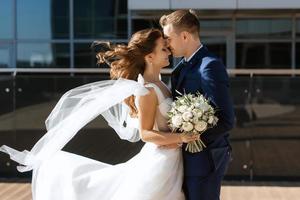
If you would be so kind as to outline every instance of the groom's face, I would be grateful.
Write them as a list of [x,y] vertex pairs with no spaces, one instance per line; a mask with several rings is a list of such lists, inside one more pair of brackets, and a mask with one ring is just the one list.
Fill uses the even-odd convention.
[[176,31],[172,24],[169,24],[163,27],[163,29],[164,35],[167,40],[168,44],[173,56],[176,57],[180,57],[184,56],[183,49],[182,47],[184,46],[183,43],[181,36],[181,34],[177,32]]

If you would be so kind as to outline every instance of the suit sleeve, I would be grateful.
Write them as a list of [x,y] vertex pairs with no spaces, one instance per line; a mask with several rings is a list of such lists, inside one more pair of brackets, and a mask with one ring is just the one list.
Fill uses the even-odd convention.
[[209,129],[203,133],[201,137],[204,143],[208,144],[220,137],[233,128],[234,124],[234,114],[232,101],[229,92],[229,84],[228,75],[226,71],[225,66],[218,60],[212,60],[204,67],[200,69],[201,77],[201,81],[202,91],[209,100],[213,107],[217,108],[216,116],[220,119],[215,127]]

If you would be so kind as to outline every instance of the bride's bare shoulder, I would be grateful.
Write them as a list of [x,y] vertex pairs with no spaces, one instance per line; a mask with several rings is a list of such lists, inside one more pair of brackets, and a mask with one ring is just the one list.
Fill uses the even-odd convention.
[[155,89],[153,87],[149,87],[145,86],[148,90],[149,91],[146,95],[140,96],[138,97],[138,101],[140,106],[143,105],[147,106],[148,104],[148,106],[153,105],[157,105],[158,99]]

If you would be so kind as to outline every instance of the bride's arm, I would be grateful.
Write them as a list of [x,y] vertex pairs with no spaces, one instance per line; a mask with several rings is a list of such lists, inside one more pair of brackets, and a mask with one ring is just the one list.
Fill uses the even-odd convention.
[[161,146],[162,145],[168,145],[178,143],[188,142],[196,140],[199,136],[193,135],[194,136],[183,134],[176,134],[169,132],[162,132],[153,130],[158,102],[157,96],[153,88],[150,88],[148,94],[144,96],[140,96],[138,102],[138,113],[139,123],[141,138],[144,142],[151,142]]

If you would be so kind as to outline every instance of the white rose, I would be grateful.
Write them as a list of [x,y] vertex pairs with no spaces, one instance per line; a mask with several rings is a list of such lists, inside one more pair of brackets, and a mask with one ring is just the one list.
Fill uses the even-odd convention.
[[193,130],[193,128],[194,128],[192,123],[188,122],[183,122],[183,124],[182,128],[185,132],[189,132]]
[[199,121],[195,126],[195,129],[200,132],[202,132],[202,131],[206,130],[207,126],[207,123],[203,121]]
[[172,123],[175,127],[180,128],[180,127],[182,124],[182,117],[178,115],[174,116],[172,118]]
[[192,123],[194,124],[198,123],[199,120],[200,119],[194,116],[193,120],[192,118]]
[[208,123],[211,124],[214,122],[214,117],[213,116],[209,116]]
[[206,121],[208,120],[208,116],[207,115],[203,115],[202,118],[205,122]]
[[188,112],[192,112],[193,108],[189,107],[188,107],[186,111]]
[[168,112],[175,113],[176,112],[175,108],[172,107],[170,111]]
[[183,106],[179,106],[177,109],[179,112],[184,113],[187,109],[188,107],[185,105],[181,105]]
[[182,117],[184,121],[188,121],[193,118],[193,114],[190,112],[184,112],[182,116]]
[[200,118],[202,115],[203,114],[201,110],[197,109],[193,109],[193,111],[192,112],[195,117]]
[[200,103],[196,103],[194,104],[195,108],[200,108],[201,104]]
[[209,110],[210,106],[206,103],[204,103],[204,102],[200,104],[201,111],[202,109],[204,113],[205,112]]
[[214,117],[213,125],[215,126],[217,123],[219,119],[216,117]]

